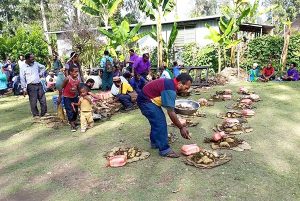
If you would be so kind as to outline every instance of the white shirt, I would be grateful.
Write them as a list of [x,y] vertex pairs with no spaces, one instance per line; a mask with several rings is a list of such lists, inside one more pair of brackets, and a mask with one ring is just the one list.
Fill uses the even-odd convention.
[[56,82],[57,77],[56,76],[52,77],[49,75],[46,77],[46,81],[47,83],[50,82],[51,77],[53,80],[53,82],[57,83]]
[[29,65],[25,62],[21,64],[20,69],[20,77],[21,85],[23,89],[26,89],[28,84],[36,84],[40,83],[40,77],[44,74],[45,70],[45,66],[37,62],[35,62],[30,65]]
[[25,61],[26,60],[20,61],[22,60],[18,60],[18,66],[21,67],[21,66]]
[[[111,90],[112,95],[113,95],[115,96],[119,94],[120,89],[113,83]],[[120,76],[121,82],[122,83],[128,83],[128,81],[122,76]]]
[[171,79],[170,74],[169,75],[168,71],[164,70],[160,78],[164,78]]

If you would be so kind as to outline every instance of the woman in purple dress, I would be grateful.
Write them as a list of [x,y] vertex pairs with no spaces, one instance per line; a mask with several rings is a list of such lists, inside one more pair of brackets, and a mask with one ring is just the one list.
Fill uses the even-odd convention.
[[293,61],[290,65],[290,67],[287,72],[282,78],[283,81],[298,81],[299,79],[299,73],[296,67],[296,63],[294,62]]

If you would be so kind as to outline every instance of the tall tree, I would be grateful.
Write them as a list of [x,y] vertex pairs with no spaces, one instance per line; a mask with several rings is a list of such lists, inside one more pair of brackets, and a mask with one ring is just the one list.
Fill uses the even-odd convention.
[[264,0],[263,5],[267,7],[267,6],[278,5],[269,11],[267,15],[268,17],[268,21],[273,24],[275,25],[275,33],[279,33],[283,31],[285,22],[289,20],[293,22],[300,13],[300,1],[298,0]]
[[87,14],[100,18],[101,22],[104,22],[105,28],[108,29],[108,27],[109,19],[114,16],[114,15],[118,9],[123,0],[80,0],[80,2],[81,3],[77,4],[77,7]]
[[43,28],[45,37],[48,47],[48,51],[49,55],[52,55],[52,52],[51,43],[48,31],[48,27],[45,13],[44,0],[40,0],[41,18],[42,17]]
[[123,17],[126,17],[130,23],[137,23],[144,20],[145,16],[139,8],[139,4],[135,1],[137,0],[124,0],[122,8],[123,9],[128,13]]
[[191,14],[191,17],[199,17],[204,16],[215,15],[217,12],[217,0],[195,0],[195,6]]
[[13,0],[2,0],[0,4],[0,25],[1,23],[0,29],[13,35],[18,27],[23,24],[30,24],[38,22],[40,22],[41,17],[40,12],[39,0],[29,0],[25,1]]
[[208,29],[209,27],[210,34],[208,38],[218,45],[219,63],[219,73],[221,70],[221,63],[220,65],[221,57],[221,49],[223,49],[223,54],[226,67],[226,49],[230,49],[231,53],[231,67],[235,67],[236,47],[240,41],[237,34],[239,30],[239,26],[247,17],[251,15],[252,11],[256,9],[254,5],[251,4],[249,0],[234,0],[233,6],[227,5],[223,7],[223,15],[220,19],[219,25],[220,33],[211,27],[207,25]]
[[139,0],[139,6],[142,11],[149,17],[153,20],[156,20],[157,36],[158,47],[157,50],[158,63],[158,67],[161,67],[163,64],[163,48],[162,27],[162,20],[163,16],[165,16],[173,10],[175,6],[175,1],[173,0]]
[[276,5],[277,5],[275,8],[271,9],[268,15],[269,19],[269,21],[273,23],[275,26],[275,33],[284,33],[284,46],[282,50],[281,57],[282,71],[284,71],[286,67],[288,51],[290,36],[291,38],[291,25],[294,20],[299,16],[300,12],[300,1],[298,0],[266,0],[264,4],[269,6]]

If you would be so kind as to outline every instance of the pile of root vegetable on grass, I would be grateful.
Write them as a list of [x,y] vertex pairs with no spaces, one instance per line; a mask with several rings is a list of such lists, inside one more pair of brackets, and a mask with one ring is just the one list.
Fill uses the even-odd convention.
[[[248,124],[248,118],[252,118],[255,114],[254,109],[257,102],[261,100],[259,96],[253,92],[248,90],[244,87],[240,87],[237,93],[241,95],[234,104],[224,107],[228,110],[223,113],[217,114],[216,117],[223,120],[213,128],[213,133],[211,138],[205,138],[203,142],[210,144],[211,150],[201,148],[196,144],[188,144],[182,146],[181,151],[185,158],[184,158],[183,162],[188,165],[203,169],[210,169],[227,163],[232,160],[233,157],[231,153],[221,151],[225,149],[236,151],[240,151],[251,150],[251,146],[241,137],[237,137],[237,135],[241,136],[243,134],[252,132],[253,130]],[[181,123],[189,127],[197,127],[199,123],[199,117],[205,117],[204,113],[202,108],[213,106],[219,102],[232,100],[233,91],[229,89],[226,89],[222,91],[216,91],[214,95],[212,95],[210,99],[200,98],[196,104],[199,107],[195,109],[195,103],[188,105],[182,104],[182,100],[178,100],[176,107],[180,110],[175,110]],[[115,148],[104,156],[108,162],[108,166],[113,167],[121,167],[128,163],[145,159],[149,157],[149,153],[134,147],[129,147],[125,148]],[[174,132],[169,132],[169,142],[174,143],[178,138]],[[179,112],[183,110],[189,111],[194,110],[196,112],[191,113],[183,115]],[[174,123],[170,123],[168,126],[174,127]],[[187,103],[194,102],[190,100],[186,100]],[[139,157],[145,152],[145,157]],[[148,136],[146,141],[149,141]]]
[[[253,117],[256,113],[251,109],[255,108],[254,104],[261,100],[259,96],[253,92],[248,90],[244,87],[239,87],[238,94],[242,95],[237,99],[237,103],[233,104],[235,106],[230,108],[230,110],[223,113],[218,114],[217,117],[223,119],[223,123],[217,124],[213,130],[214,132],[211,138],[205,138],[203,143],[209,143],[213,151],[201,149],[197,144],[185,145],[182,148],[182,153],[187,156],[184,160],[185,164],[194,166],[198,168],[212,168],[226,163],[232,159],[232,155],[227,153],[216,152],[216,150],[225,149],[237,151],[241,151],[250,150],[251,146],[247,142],[241,138],[236,137],[236,135],[239,135],[252,132],[253,130],[248,124],[247,118]],[[208,100],[202,98],[198,99],[201,106],[210,106],[213,104],[206,104],[209,102],[217,102],[231,100],[232,98],[232,92],[229,88],[222,91],[218,91]]]
[[[121,111],[122,107],[122,104],[119,102],[114,100],[114,99],[110,92],[102,92],[97,95],[100,97],[100,100],[96,100],[93,105],[93,112],[94,120],[98,120],[99,119],[104,120],[109,118],[120,111]],[[135,103],[137,98],[137,94],[132,94],[134,95],[131,95],[133,103]]]

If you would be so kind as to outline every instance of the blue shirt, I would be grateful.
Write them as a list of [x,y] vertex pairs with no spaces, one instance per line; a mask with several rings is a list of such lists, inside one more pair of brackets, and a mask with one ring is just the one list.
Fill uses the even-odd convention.
[[7,78],[6,74],[2,72],[2,65],[0,68],[0,90],[8,89],[7,88]]
[[142,77],[138,80],[134,78],[131,78],[129,82],[133,89],[139,94],[144,86],[146,85],[147,81],[145,78]]
[[179,66],[175,66],[174,68],[173,66],[173,71],[174,77],[178,77],[176,76],[180,75],[180,71]]
[[113,59],[112,58],[108,56],[104,56],[100,61],[100,68],[104,70],[105,71],[106,71],[105,67],[106,69],[106,61],[109,60],[110,61],[112,66],[113,66]]

